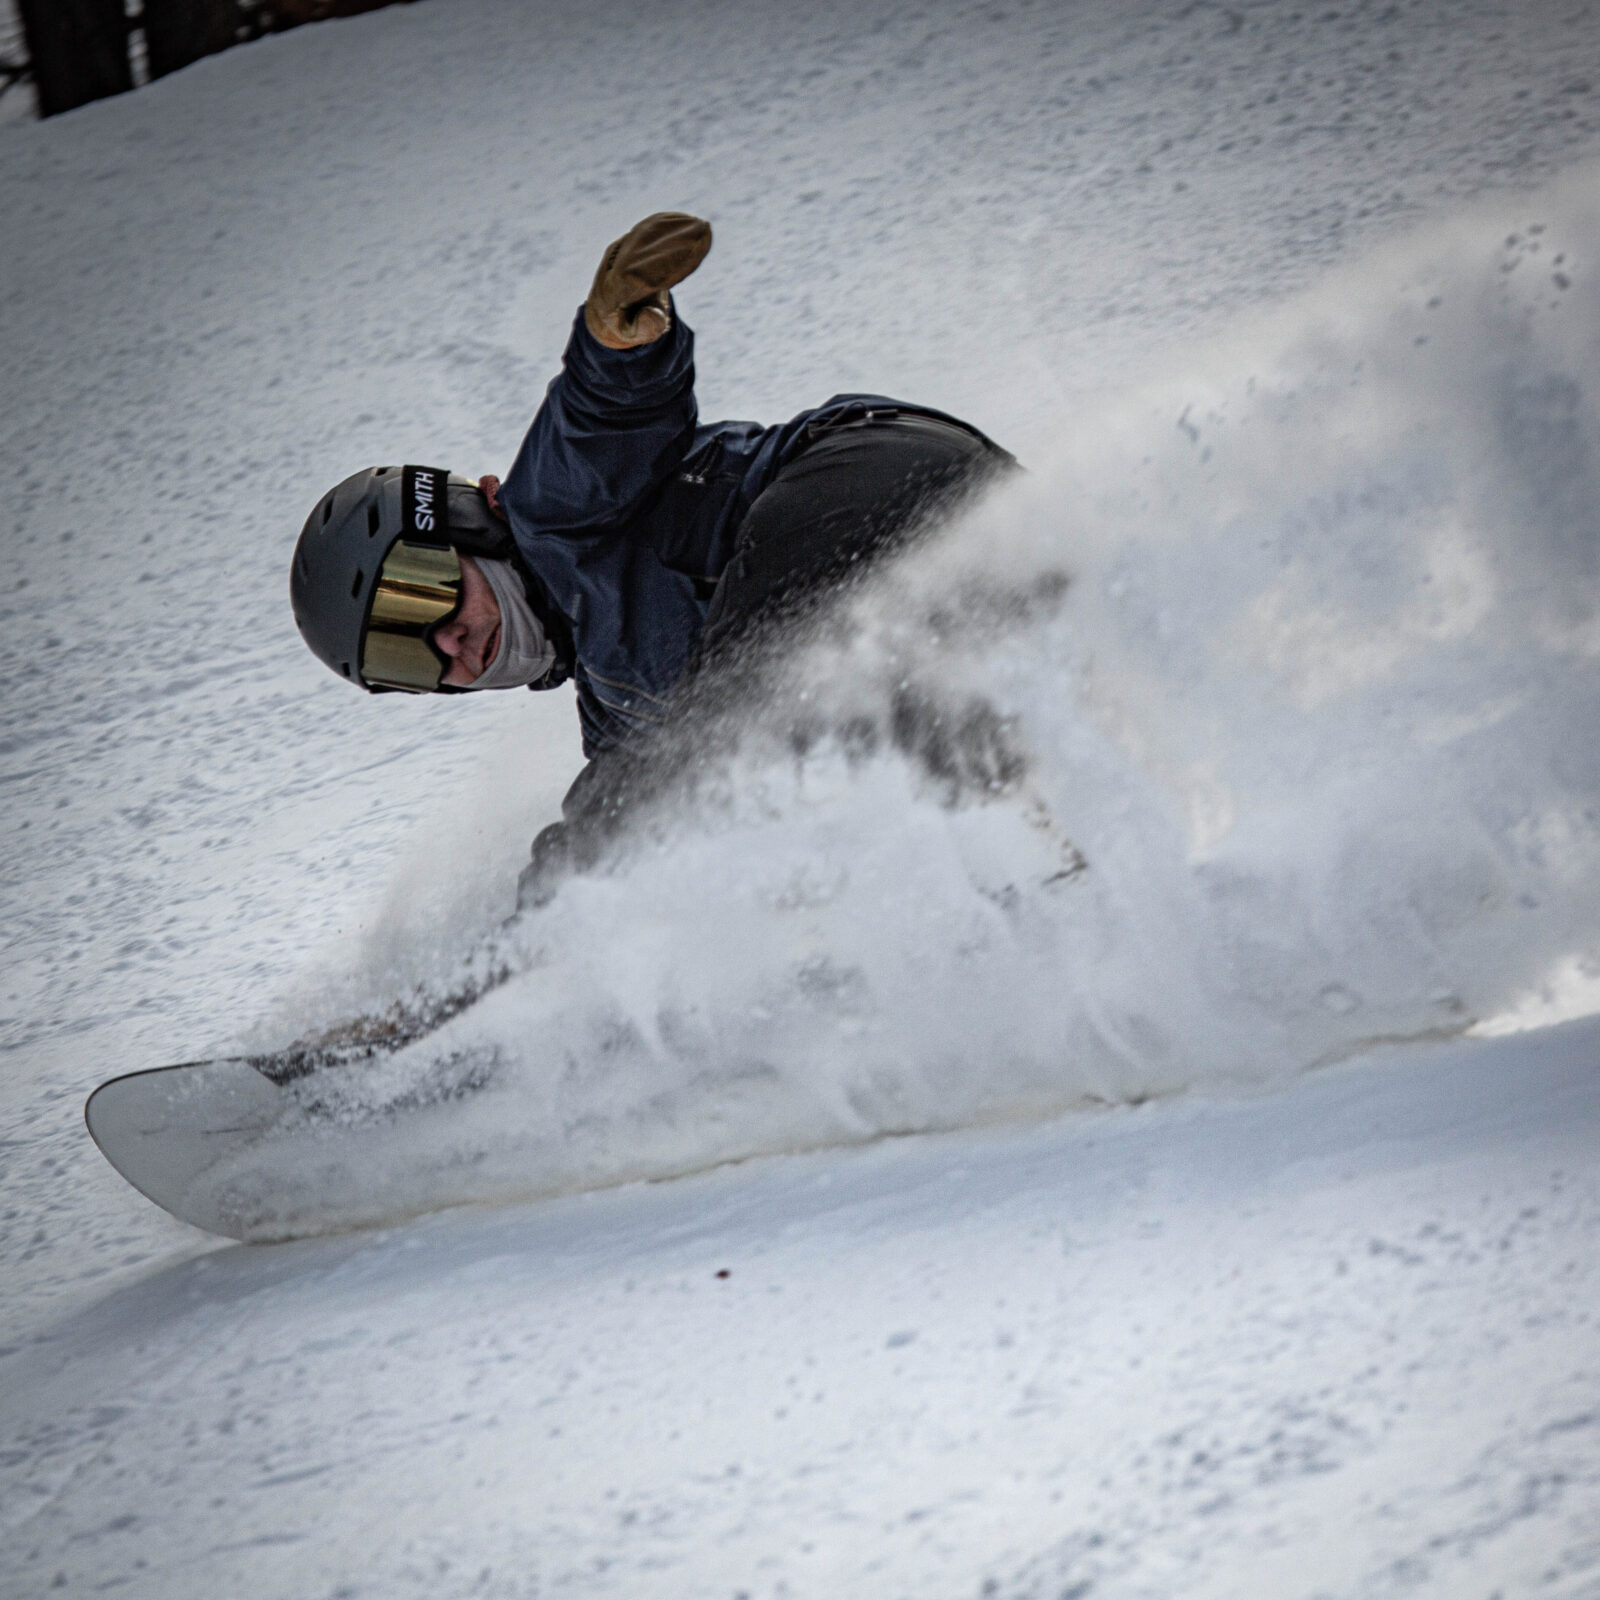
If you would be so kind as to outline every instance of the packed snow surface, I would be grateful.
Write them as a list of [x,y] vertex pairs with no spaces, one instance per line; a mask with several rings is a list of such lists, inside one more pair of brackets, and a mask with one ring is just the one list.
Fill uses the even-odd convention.
[[[1595,1004],[1600,893],[1600,7],[1479,5],[519,6],[507,0],[438,0],[268,40],[50,124],[0,127],[0,308],[5,340],[4,768],[0,1588],[173,1594],[901,1594],[1600,1594],[1592,1265],[1600,1213],[1594,1030],[1515,1031]],[[702,414],[777,419],[844,388],[898,393],[972,417],[1030,469],[837,606],[599,869],[505,928],[516,866],[580,762],[568,696],[356,697],[303,651],[284,602],[288,550],[317,493],[358,465],[407,459],[502,472],[550,374],[599,249],[638,216],[670,205],[710,216],[719,242],[678,303],[698,331]],[[103,1076],[294,1036],[494,972],[492,994],[376,1072],[319,1075],[306,1100],[340,1129],[293,1215],[263,1207],[262,1236],[372,1222],[388,1232],[219,1254],[121,1185],[85,1141],[77,1109]],[[396,1225],[463,1189],[503,1207]]]
[[1003,1134],[983,1131],[721,1169],[676,1183],[592,1192],[535,1208],[446,1214],[392,1233],[198,1256],[125,1287],[7,1363],[5,1545],[15,1595],[108,1588],[177,1600],[233,1595],[949,1596],[1049,1600],[1069,1595],[1594,1595],[1600,1555],[1600,1425],[1595,1395],[1600,1026],[1578,1023],[1542,1034],[1336,1067],[1280,1095],[1235,1105],[1167,1103]]

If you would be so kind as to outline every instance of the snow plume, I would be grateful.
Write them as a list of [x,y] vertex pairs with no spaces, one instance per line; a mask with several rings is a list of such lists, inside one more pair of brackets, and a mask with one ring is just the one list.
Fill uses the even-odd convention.
[[[1600,896],[1600,278],[1600,187],[1589,172],[1538,196],[1457,219],[1343,274],[1222,345],[1172,357],[1173,373],[1060,418],[1056,450],[839,606],[717,739],[596,872],[573,879],[479,957],[513,973],[483,1001],[373,1074],[317,1073],[298,1089],[307,1109],[366,1126],[364,1191],[376,1162],[396,1174],[385,1206],[424,1207],[432,1167],[476,1162],[485,1195],[656,1176],[745,1155],[1266,1080],[1342,1056],[1375,1039],[1457,1031],[1506,1010],[1557,970],[1592,971],[1593,908]],[[430,1119],[381,1114],[420,1099],[438,1103]]]

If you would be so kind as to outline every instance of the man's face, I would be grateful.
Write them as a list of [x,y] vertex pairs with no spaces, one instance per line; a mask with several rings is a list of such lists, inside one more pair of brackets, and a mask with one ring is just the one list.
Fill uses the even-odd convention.
[[469,556],[459,555],[462,572],[462,596],[459,608],[450,620],[434,629],[432,639],[439,651],[450,659],[450,665],[442,680],[444,684],[455,687],[469,687],[494,659],[499,649],[501,629],[501,614],[492,589],[476,563]]

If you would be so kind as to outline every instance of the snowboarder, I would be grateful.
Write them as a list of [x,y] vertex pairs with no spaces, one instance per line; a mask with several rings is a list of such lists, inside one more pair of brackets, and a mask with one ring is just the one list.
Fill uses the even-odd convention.
[[872,395],[841,395],[776,427],[746,422],[699,423],[694,392],[693,336],[668,292],[700,266],[711,246],[711,225],[684,213],[655,213],[606,249],[553,380],[506,478],[469,479],[424,466],[371,468],[345,479],[318,502],[302,530],[291,565],[291,601],[307,646],[335,672],[370,692],[452,692],[575,684],[586,765],[563,802],[563,821],[539,835],[520,887],[522,904],[546,897],[564,864],[591,847],[636,791],[655,735],[683,701],[682,687],[741,650],[756,629],[829,592],[952,500],[1015,462],[974,427],[936,411]]

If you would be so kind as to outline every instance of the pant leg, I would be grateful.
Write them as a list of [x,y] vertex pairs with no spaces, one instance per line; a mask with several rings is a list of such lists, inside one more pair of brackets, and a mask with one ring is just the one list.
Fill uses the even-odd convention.
[[903,543],[935,515],[1015,463],[1007,453],[956,424],[911,413],[869,417],[822,429],[814,442],[786,466],[752,506],[739,531],[733,556],[712,597],[696,665],[722,653],[752,626],[775,618],[852,580],[870,561]]

